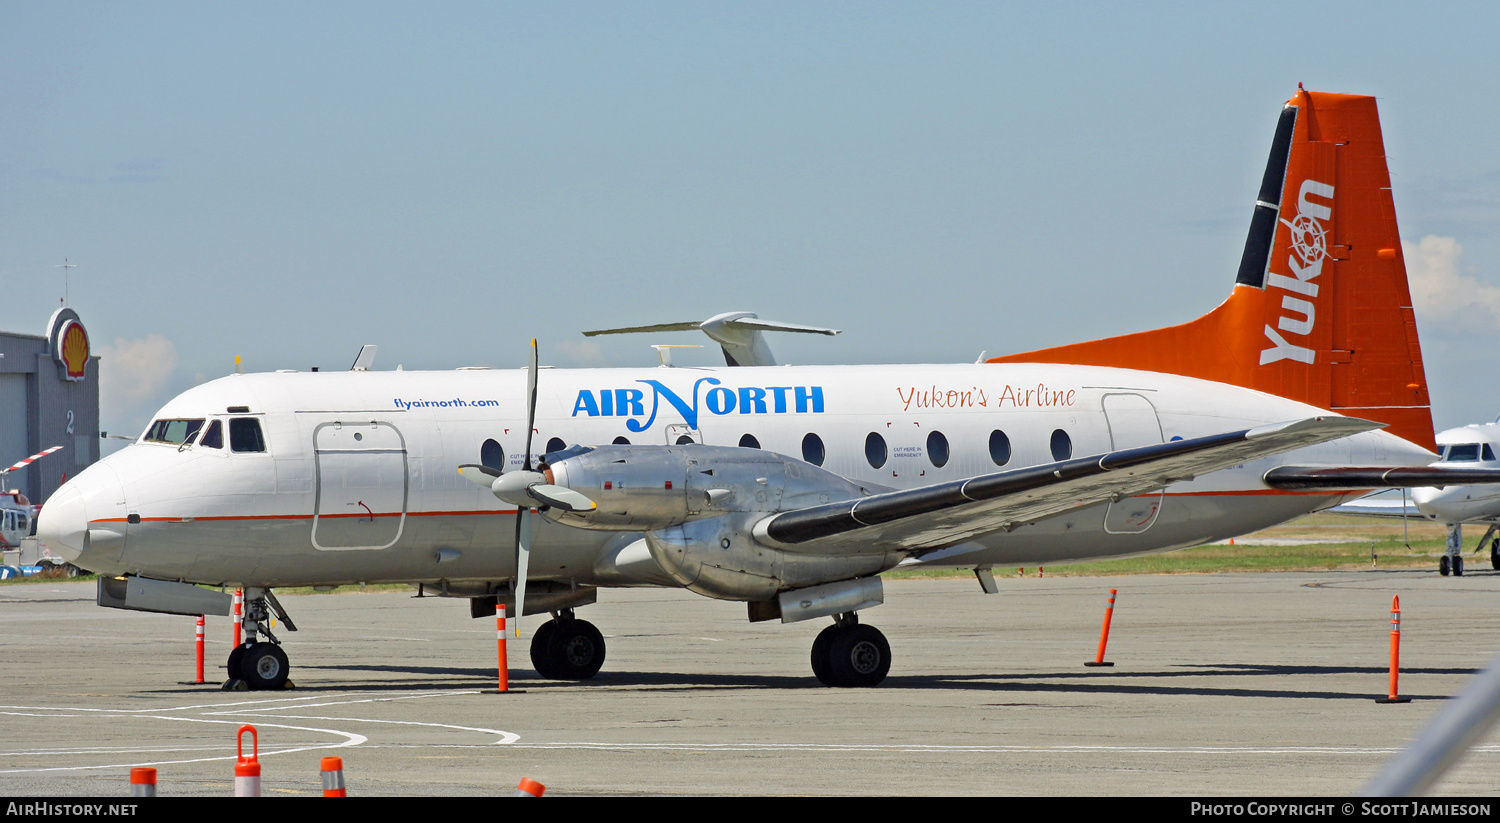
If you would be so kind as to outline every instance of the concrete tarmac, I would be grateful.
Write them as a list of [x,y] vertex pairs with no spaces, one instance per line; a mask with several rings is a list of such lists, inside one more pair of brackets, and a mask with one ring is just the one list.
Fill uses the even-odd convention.
[[[359,593],[283,597],[301,632],[282,632],[296,689],[276,693],[219,691],[231,634],[227,618],[209,618],[208,685],[192,685],[194,620],[97,608],[92,583],[0,585],[0,795],[126,797],[131,766],[155,766],[161,796],[231,795],[237,727],[256,726],[266,796],[317,795],[321,756],[342,756],[350,795],[507,795],[524,776],[546,784],[548,795],[1346,795],[1357,792],[1500,647],[1500,573],[1474,570],[1462,578],[1375,569],[1343,572],[1001,579],[999,595],[984,595],[975,580],[887,581],[885,605],[861,615],[889,637],[895,662],[883,686],[859,690],[822,688],[809,671],[809,644],[826,622],[749,624],[743,606],[665,590],[610,590],[581,614],[605,634],[609,657],[597,678],[580,684],[537,680],[524,641],[511,641],[512,694],[496,694],[494,619],[471,620],[466,600]],[[1500,750],[1489,738],[1470,752],[1438,785],[1441,794],[1495,794]],[[1389,610],[1393,593],[1402,596],[1401,693],[1413,702],[1380,706],[1388,684]],[[1084,667],[1094,657],[1109,588],[1120,590],[1104,669]]]

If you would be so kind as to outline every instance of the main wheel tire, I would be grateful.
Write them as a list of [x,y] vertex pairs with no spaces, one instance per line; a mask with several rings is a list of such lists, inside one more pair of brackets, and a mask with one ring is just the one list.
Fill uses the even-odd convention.
[[887,675],[891,662],[891,654],[889,645],[883,634],[872,626],[859,624],[848,627],[834,638],[829,647],[829,665],[834,685],[849,687],[871,687],[879,684]]
[[278,645],[271,643],[257,643],[249,648],[240,662],[242,677],[254,690],[274,690],[284,688],[289,676],[289,664],[287,656]]
[[829,648],[834,640],[845,627],[835,624],[827,627],[817,635],[811,649],[811,665],[816,678],[825,685],[836,685],[832,680],[830,664]]
[[1500,538],[1491,542],[1490,551],[1490,559],[1492,564],[1492,568],[1496,570],[1500,570]]
[[1463,576],[1463,558],[1460,556],[1454,556],[1452,563],[1452,571],[1454,576]]
[[1450,572],[1450,558],[1448,555],[1444,555],[1440,557],[1439,568],[1439,572],[1441,576],[1449,576]]
[[233,649],[228,657],[226,664],[226,672],[229,679],[234,680],[244,680],[241,665],[248,644],[242,643]]
[[541,677],[548,679],[559,679],[552,666],[548,650],[549,644],[556,628],[557,620],[553,619],[541,625],[533,635],[530,646],[530,657],[534,668]]
[[601,669],[606,651],[603,637],[596,627],[586,621],[574,619],[562,622],[555,626],[553,633],[547,644],[547,664],[553,672],[552,678],[565,680],[583,680],[591,678]]

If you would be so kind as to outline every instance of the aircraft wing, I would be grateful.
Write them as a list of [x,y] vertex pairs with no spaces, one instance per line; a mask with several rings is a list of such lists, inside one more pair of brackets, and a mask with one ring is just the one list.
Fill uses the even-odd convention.
[[945,547],[991,532],[1013,528],[1083,507],[1140,494],[1230,466],[1382,427],[1379,423],[1348,417],[1316,417],[984,475],[977,477],[775,514],[754,526],[757,539],[793,552],[826,555],[847,555],[897,550],[920,551]]
[[1332,490],[1456,486],[1500,483],[1500,469],[1469,468],[1455,469],[1426,466],[1393,468],[1385,467],[1349,467],[1281,466],[1267,472],[1264,481],[1273,488],[1288,490]]
[[1324,513],[1368,517],[1380,517],[1398,519],[1427,519],[1402,490],[1387,489],[1325,510]]

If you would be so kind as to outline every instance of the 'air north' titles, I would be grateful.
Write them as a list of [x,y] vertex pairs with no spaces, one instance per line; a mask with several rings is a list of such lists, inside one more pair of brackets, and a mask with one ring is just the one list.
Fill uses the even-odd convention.
[[608,417],[627,417],[626,428],[633,432],[643,432],[654,425],[662,399],[676,410],[691,428],[697,429],[700,410],[705,409],[712,415],[751,414],[824,413],[825,404],[822,386],[785,386],[724,388],[716,378],[704,377],[694,382],[690,398],[683,398],[656,380],[637,380],[651,389],[648,415],[646,390],[638,388],[579,390],[571,416]]

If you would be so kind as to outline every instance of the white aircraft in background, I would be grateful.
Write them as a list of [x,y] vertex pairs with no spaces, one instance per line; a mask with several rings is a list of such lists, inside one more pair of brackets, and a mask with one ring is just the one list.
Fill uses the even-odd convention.
[[[1488,528],[1475,547],[1476,552],[1489,545],[1489,558],[1493,569],[1500,570],[1500,538],[1492,539],[1500,528],[1500,487],[1487,485],[1459,485],[1439,488],[1419,487],[1404,491],[1387,490],[1335,507],[1332,512],[1364,516],[1421,519],[1443,523],[1448,530],[1446,550],[1439,562],[1439,574],[1460,576],[1464,574],[1462,526],[1467,523],[1483,525]],[[1436,437],[1440,457],[1435,466],[1443,468],[1500,470],[1500,420],[1491,423],[1470,425],[1442,431]]]
[[55,446],[32,455],[0,471],[0,549],[12,549],[19,545],[22,539],[32,533],[37,507],[18,489],[5,490],[6,478],[10,473],[23,468],[41,458],[60,450],[63,446]]
[[[826,685],[871,686],[883,680],[891,663],[889,644],[857,614],[884,601],[880,573],[904,561],[972,569],[993,593],[992,566],[1043,565],[1171,550],[1235,536],[1336,505],[1378,488],[1495,481],[1500,471],[1427,466],[1434,458],[1429,404],[1374,98],[1300,91],[1282,109],[1233,292],[1219,308],[1184,325],[969,364],[548,370],[528,370],[372,371],[365,352],[349,372],[237,374],[196,387],[165,405],[137,442],[75,476],[46,503],[39,533],[76,564],[101,572],[100,604],[182,614],[228,613],[228,595],[187,584],[245,587],[247,641],[229,656],[228,676],[260,689],[286,685],[289,661],[268,626],[273,610],[294,630],[272,589],[399,580],[430,593],[471,598],[475,617],[504,602],[513,614],[552,613],[531,639],[531,660],[544,678],[584,679],[599,671],[606,649],[599,631],[574,614],[606,586],[672,586],[747,605],[750,621],[832,618],[812,646],[812,671]],[[745,362],[763,362],[750,340]]]

